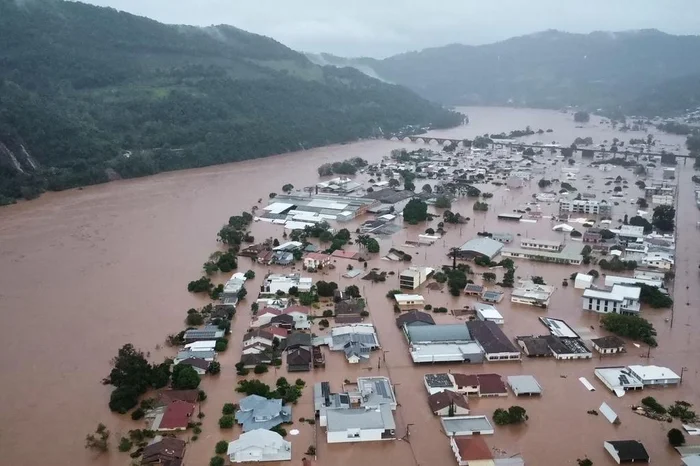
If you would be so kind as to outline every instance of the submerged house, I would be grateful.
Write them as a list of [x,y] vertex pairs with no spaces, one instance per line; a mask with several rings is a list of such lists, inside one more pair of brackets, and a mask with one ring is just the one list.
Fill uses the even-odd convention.
[[235,418],[238,423],[242,425],[243,433],[257,429],[270,429],[283,423],[291,421],[292,411],[291,406],[282,406],[282,400],[278,399],[267,399],[258,395],[250,395],[240,400],[239,405],[239,409],[235,414]]
[[265,429],[255,429],[241,434],[238,439],[229,443],[227,451],[227,455],[231,463],[256,462],[267,462],[290,461],[292,456],[291,449],[291,442],[286,441],[281,435],[276,432]]

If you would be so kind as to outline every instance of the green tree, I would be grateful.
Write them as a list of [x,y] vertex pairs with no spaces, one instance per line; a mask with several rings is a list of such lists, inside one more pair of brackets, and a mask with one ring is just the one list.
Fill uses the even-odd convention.
[[335,291],[338,287],[337,283],[333,282],[319,281],[316,284],[316,291],[319,296],[324,297],[333,297]]
[[209,466],[224,466],[225,462],[224,458],[220,457],[216,456],[218,457],[213,457],[210,459]]
[[289,193],[293,191],[294,190],[294,186],[292,184],[288,183],[284,185],[283,184],[282,191],[285,193]]
[[574,121],[580,123],[586,123],[590,121],[590,116],[587,112],[583,111],[579,111],[574,114]]
[[130,451],[133,445],[133,443],[129,438],[125,437],[121,437],[118,447],[119,452],[126,452]]
[[210,375],[215,375],[219,374],[221,370],[221,366],[219,362],[217,361],[212,361],[207,369],[207,373],[212,374]]
[[674,230],[675,218],[675,210],[672,206],[668,205],[660,205],[655,207],[653,212],[652,223],[659,231],[664,232],[671,232]]
[[345,294],[353,298],[357,298],[361,297],[361,295],[359,287],[355,285],[350,285],[345,288]]
[[380,249],[380,246],[377,240],[373,238],[370,238],[370,239],[367,243],[366,247],[368,252],[373,253],[379,253]]
[[429,194],[433,192],[432,186],[429,184],[424,184],[421,189],[422,192],[427,193]]
[[399,180],[395,178],[391,178],[388,183],[389,187],[394,188],[400,186],[400,182]]
[[451,208],[452,203],[450,199],[450,198],[445,195],[441,195],[436,198],[435,205],[436,208],[444,208],[448,209]]
[[488,282],[492,282],[496,280],[496,274],[491,272],[486,272],[482,274],[483,279]]
[[227,415],[231,415],[235,413],[236,407],[233,403],[225,403],[223,406],[222,410],[222,414]]
[[611,313],[602,316],[601,321],[604,328],[610,332],[620,336],[630,338],[634,340],[642,341],[652,347],[657,347],[656,337],[656,332],[652,324],[640,316]]
[[404,190],[412,192],[416,191],[415,190],[415,184],[411,181],[405,181],[404,184]]
[[233,415],[222,415],[218,422],[220,428],[223,429],[229,429],[233,427],[235,423],[235,419]]
[[247,270],[244,275],[246,279],[250,280],[255,278],[255,272],[252,270]]
[[199,386],[201,379],[199,375],[192,366],[179,364],[173,367],[172,384],[173,388],[179,390],[195,389]]
[[419,199],[411,199],[404,208],[403,213],[404,221],[414,224],[425,221],[428,215],[427,212],[427,204],[423,201]]
[[227,453],[228,449],[228,444],[229,443],[224,440],[220,440],[222,441],[217,442],[215,446],[215,453],[219,455],[222,455]]

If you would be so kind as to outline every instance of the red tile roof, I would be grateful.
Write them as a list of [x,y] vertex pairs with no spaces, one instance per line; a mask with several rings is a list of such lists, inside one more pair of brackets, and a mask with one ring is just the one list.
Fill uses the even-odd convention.
[[259,310],[256,316],[257,317],[265,314],[269,314],[278,315],[282,314],[282,311],[278,309],[270,307],[264,307],[263,309]]
[[196,402],[198,398],[198,390],[165,390],[159,393],[159,402],[163,404],[163,405],[167,405],[176,400],[184,401],[192,403]]
[[433,394],[428,397],[428,403],[433,413],[435,413],[444,408],[449,407],[453,402],[455,406],[468,409],[468,404],[464,396],[449,390],[444,390],[444,391]]
[[477,374],[478,379],[480,388],[479,389],[480,394],[492,394],[507,393],[506,387],[500,375],[496,374]]
[[277,337],[282,338],[286,338],[288,334],[288,330],[280,327],[267,327],[266,331]]
[[310,259],[312,259],[316,261],[325,261],[330,259],[330,255],[316,252],[309,252],[303,257]]
[[186,428],[195,409],[195,404],[177,400],[167,406],[158,429],[184,429]]
[[493,459],[493,454],[488,446],[481,436],[454,436],[453,439],[456,445],[462,461],[472,461]]
[[479,382],[477,376],[473,374],[468,374],[470,375],[459,373],[454,373],[453,376],[455,383],[457,387],[478,386]]

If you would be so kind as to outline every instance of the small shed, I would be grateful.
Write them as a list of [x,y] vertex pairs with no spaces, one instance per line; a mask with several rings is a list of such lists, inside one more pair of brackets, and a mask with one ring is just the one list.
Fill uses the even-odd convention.
[[576,289],[586,289],[591,287],[594,277],[591,275],[580,273],[578,273],[575,278],[574,287]]

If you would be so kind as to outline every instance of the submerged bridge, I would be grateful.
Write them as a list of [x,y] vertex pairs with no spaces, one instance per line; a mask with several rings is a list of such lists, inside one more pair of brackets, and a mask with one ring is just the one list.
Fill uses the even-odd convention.
[[[557,146],[547,144],[539,145],[514,142],[500,142],[496,138],[490,145],[490,149],[515,147],[524,149],[531,148],[534,150],[549,150],[554,149],[560,151],[563,149],[570,149],[574,152],[591,153],[591,155],[596,153],[626,158],[630,156],[637,158],[641,156],[656,156],[671,155],[671,153],[661,152],[634,152],[623,150],[614,151],[607,149],[583,147],[579,147],[573,148]],[[387,136],[385,139],[403,142],[421,143],[430,145],[433,141],[443,147],[447,143],[464,147],[471,147],[473,141],[468,139],[445,138],[426,136]],[[676,158],[695,159],[694,155],[683,155],[673,154]]]

